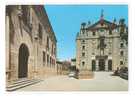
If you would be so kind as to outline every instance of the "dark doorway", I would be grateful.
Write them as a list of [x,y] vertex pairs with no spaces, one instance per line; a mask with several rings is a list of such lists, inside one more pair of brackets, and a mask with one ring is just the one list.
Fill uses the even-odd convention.
[[92,60],[92,71],[95,71],[96,69],[96,61],[94,60]]
[[21,44],[20,48],[19,49],[19,59],[17,60],[19,60],[18,64],[19,62],[18,71],[18,78],[22,78],[27,77],[28,71],[28,62],[29,52],[27,46],[25,44]]
[[108,70],[112,70],[112,60],[108,60]]
[[104,72],[105,68],[105,60],[103,59],[99,59],[99,70],[102,71],[103,70]]

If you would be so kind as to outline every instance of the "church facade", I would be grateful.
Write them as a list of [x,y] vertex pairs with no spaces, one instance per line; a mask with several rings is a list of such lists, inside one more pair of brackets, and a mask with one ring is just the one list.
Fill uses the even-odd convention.
[[33,79],[34,78],[40,78],[56,74],[57,70],[56,69],[56,42],[57,42],[54,31],[53,30],[49,20],[47,14],[43,5],[9,5],[7,6],[6,7],[6,81],[10,83],[10,82],[23,78]]
[[122,67],[128,67],[128,28],[124,22],[125,21],[124,19],[120,19],[118,24],[116,21],[116,19],[115,19],[111,22],[104,19],[104,16],[102,12],[100,19],[96,22],[97,23],[92,24],[89,22],[88,24],[84,23],[81,24],[80,32],[77,34],[76,41],[76,66],[81,72],[81,70],[100,71],[112,71]]

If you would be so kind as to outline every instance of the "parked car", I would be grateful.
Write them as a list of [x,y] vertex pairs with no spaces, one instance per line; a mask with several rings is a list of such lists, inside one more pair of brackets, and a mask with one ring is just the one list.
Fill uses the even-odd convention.
[[126,67],[122,67],[119,72],[119,75],[120,77],[128,80],[128,68]]
[[122,78],[128,80],[128,73],[127,72],[125,73],[121,73],[120,76]]
[[128,81],[128,68],[126,67],[122,67],[119,69],[118,67],[117,70],[115,70],[113,75],[118,76],[119,76],[124,79],[127,79]]

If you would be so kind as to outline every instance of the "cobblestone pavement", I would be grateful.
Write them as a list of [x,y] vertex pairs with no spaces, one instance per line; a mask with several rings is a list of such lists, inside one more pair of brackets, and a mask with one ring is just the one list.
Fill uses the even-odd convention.
[[111,76],[112,72],[95,72],[94,74],[94,78],[92,79],[78,79],[70,78],[67,76],[57,76],[44,79],[42,82],[29,86],[22,88],[16,91],[49,91],[51,90],[58,91],[56,90],[61,91],[75,91],[73,90],[78,91],[127,91],[128,89],[128,81],[121,78],[117,76]]

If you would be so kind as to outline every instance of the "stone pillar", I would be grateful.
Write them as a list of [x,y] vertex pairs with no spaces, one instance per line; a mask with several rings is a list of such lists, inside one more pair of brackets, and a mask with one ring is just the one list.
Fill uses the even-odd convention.
[[9,55],[10,49],[10,45],[9,47],[10,44],[9,43],[10,39],[9,41],[10,37],[9,39],[9,17],[7,13],[6,18],[6,84],[9,80],[9,77],[10,73],[9,75],[10,70],[9,65],[9,59],[10,61],[9,57],[10,53]]
[[106,60],[105,63],[105,71],[108,71],[108,60]]
[[35,37],[34,40],[35,38],[34,45],[34,53],[35,51],[34,60],[34,78],[37,78],[37,74],[38,70],[37,72],[38,68],[37,70],[38,62],[38,49],[37,51],[38,47],[37,45],[38,45],[37,41],[38,43],[38,37],[36,35]]
[[96,71],[99,71],[99,64],[98,66],[99,61],[97,59],[96,62]]

